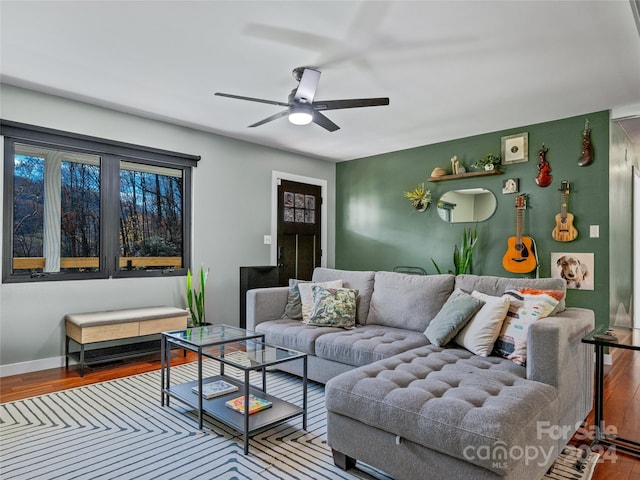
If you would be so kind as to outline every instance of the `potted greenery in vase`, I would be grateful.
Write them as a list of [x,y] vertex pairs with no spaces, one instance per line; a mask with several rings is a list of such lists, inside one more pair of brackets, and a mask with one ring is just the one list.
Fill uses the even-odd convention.
[[426,184],[422,183],[414,189],[410,191],[404,192],[404,197],[409,199],[412,205],[416,210],[421,212],[425,211],[428,207],[431,201],[431,194],[430,190],[425,190],[425,185]]
[[474,168],[489,170],[495,170],[496,166],[500,165],[501,160],[499,156],[494,154],[487,154],[479,160],[472,164],[471,166]]
[[188,308],[190,315],[190,326],[194,327],[205,326],[205,286],[208,278],[209,270],[205,270],[201,265],[199,273],[200,285],[200,292],[192,285],[192,276],[189,268],[187,272],[187,286],[186,291]]

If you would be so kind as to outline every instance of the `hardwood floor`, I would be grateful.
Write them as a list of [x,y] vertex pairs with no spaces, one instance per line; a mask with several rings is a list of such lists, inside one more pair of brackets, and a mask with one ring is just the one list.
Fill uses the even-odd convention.
[[[614,427],[621,437],[640,442],[640,352],[628,350],[617,350],[613,367],[605,367],[604,398],[604,411],[605,427]],[[593,480],[640,480],[640,458],[629,455],[623,454],[618,451],[611,455],[604,452],[600,452],[604,458],[598,465],[593,476]],[[594,420],[594,414],[593,410],[587,418],[587,424],[592,427]],[[575,436],[572,443],[579,445],[589,442],[585,440],[577,440]]]
[[[152,371],[160,368],[159,353],[147,357],[88,368],[82,378],[74,368],[59,368],[8,377],[0,378],[0,403],[3,403],[62,390]],[[607,425],[615,426],[622,437],[640,441],[640,352],[624,350],[615,359],[615,368],[609,368],[605,380],[605,419]],[[640,458],[616,452],[615,458],[607,458],[596,467],[593,480],[640,480]],[[196,355],[189,352],[185,358],[180,350],[172,353],[172,366],[197,360]],[[575,436],[571,443],[579,445],[589,442]],[[593,411],[587,419],[588,425],[593,424]]]

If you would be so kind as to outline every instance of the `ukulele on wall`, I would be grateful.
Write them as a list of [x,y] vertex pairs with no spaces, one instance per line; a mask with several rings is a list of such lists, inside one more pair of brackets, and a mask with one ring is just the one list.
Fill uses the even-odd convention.
[[516,236],[513,236],[508,239],[508,247],[506,252],[503,257],[502,263],[505,270],[514,273],[528,273],[536,269],[537,265],[537,258],[533,238],[522,235],[522,225],[523,213],[526,208],[526,196],[523,194],[516,197]]
[[574,216],[570,213],[567,212],[567,198],[570,191],[569,181],[562,181],[560,189],[561,193],[561,212],[555,216],[556,225],[552,232],[553,239],[560,242],[569,242],[575,240],[579,233],[573,225]]

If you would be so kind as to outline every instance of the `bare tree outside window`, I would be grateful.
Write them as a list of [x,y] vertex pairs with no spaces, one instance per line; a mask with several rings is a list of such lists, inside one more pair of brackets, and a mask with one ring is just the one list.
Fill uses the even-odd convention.
[[14,171],[13,257],[42,257],[43,233],[44,187],[44,159],[34,156],[16,155]]
[[100,160],[97,156],[35,146],[17,144],[14,159],[13,258],[15,270],[27,270],[33,273],[44,272],[97,271],[99,266],[100,208]]
[[[122,269],[153,269],[180,268],[182,264],[183,239],[182,234],[182,195],[183,187],[182,170],[141,165],[128,162],[121,162],[120,187],[120,263]],[[141,258],[154,259],[153,261],[140,261]]]

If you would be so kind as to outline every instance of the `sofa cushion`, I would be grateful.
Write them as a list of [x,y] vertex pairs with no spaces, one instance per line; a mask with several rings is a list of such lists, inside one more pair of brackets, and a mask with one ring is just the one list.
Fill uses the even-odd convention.
[[475,354],[486,357],[491,353],[495,342],[500,332],[509,308],[510,302],[510,298],[507,294],[500,297],[488,295],[474,290],[471,295],[482,300],[486,303],[482,307],[471,319],[456,336],[454,340],[457,344],[465,348]]
[[319,357],[355,366],[362,366],[429,343],[427,338],[421,333],[390,327],[371,325],[365,326],[359,326],[355,329],[336,333],[328,333],[317,338],[315,348],[315,354]]
[[429,323],[440,310],[453,291],[455,277],[450,274],[422,276],[390,272],[376,272],[375,277],[374,289],[367,324],[380,325],[407,329],[418,332],[424,332]]
[[459,289],[456,289],[447,300],[439,312],[432,320],[427,327],[425,333],[430,342],[437,346],[445,346],[460,331],[477,311],[483,306],[485,302],[466,293]]
[[375,272],[371,271],[349,271],[318,267],[314,270],[312,280],[315,282],[324,282],[338,279],[342,279],[344,288],[356,289],[358,293],[356,308],[356,320],[358,324],[365,325],[369,313],[371,298],[374,287],[374,278]]
[[352,289],[340,288],[326,288],[318,286],[312,286],[313,299],[313,303],[309,318],[305,323],[308,325],[329,326],[334,326],[347,329],[351,329],[355,327],[355,320],[357,291]]
[[496,354],[514,361],[518,364],[524,366],[526,362],[527,338],[529,328],[533,322],[547,317],[554,309],[563,295],[563,291],[553,290],[543,290],[527,288],[516,290],[509,290],[504,294],[510,297],[510,306],[504,323],[500,332],[494,348]]
[[297,320],[291,319],[278,319],[259,323],[255,329],[256,332],[265,334],[265,343],[272,345],[288,348],[306,353],[311,355],[315,354],[315,342],[317,338],[325,334],[339,331],[344,332],[342,328],[328,326],[328,327],[309,326]]
[[536,438],[538,422],[546,421],[553,425],[557,422],[559,398],[558,390],[548,385],[525,379],[525,369],[510,361],[497,357],[479,357],[463,349],[439,347],[428,345],[356,369],[333,378],[326,384],[325,399],[327,410],[393,434],[425,447],[480,466],[504,476],[515,462],[497,461],[492,451],[508,452],[513,448],[523,448]]
[[456,275],[455,282],[455,287],[459,288],[468,293],[470,293],[474,290],[493,296],[502,296],[506,290],[525,288],[533,288],[545,290],[561,290],[563,293],[563,297],[552,313],[554,315],[565,310],[566,306],[564,296],[566,293],[566,283],[564,280],[555,278],[512,278],[492,276],[483,276],[467,274]]

